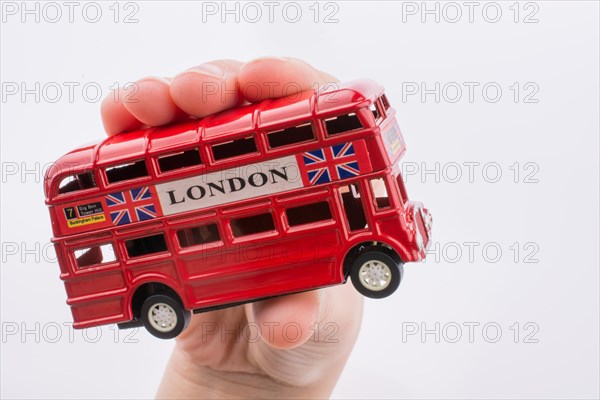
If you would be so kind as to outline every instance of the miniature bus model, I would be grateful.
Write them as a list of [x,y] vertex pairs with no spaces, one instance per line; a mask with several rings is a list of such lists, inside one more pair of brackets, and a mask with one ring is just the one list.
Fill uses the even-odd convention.
[[60,158],[45,176],[45,192],[53,227],[53,241],[76,329],[117,322],[121,328],[143,325],[153,336],[173,339],[185,329],[193,312],[199,312],[344,283],[350,278],[357,291],[372,298],[385,298],[397,289],[403,274],[403,263],[423,260],[430,240],[432,219],[421,203],[408,200],[398,163],[406,148],[394,114],[381,86],[371,80],[356,80],[325,91],[308,91],[281,99],[267,100],[206,117],[117,135],[77,149]]

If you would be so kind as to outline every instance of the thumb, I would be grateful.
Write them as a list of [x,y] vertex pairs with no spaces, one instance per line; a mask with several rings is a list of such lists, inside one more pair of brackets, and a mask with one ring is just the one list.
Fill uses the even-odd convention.
[[321,291],[310,291],[301,293],[273,298],[248,305],[246,312],[248,321],[259,328],[262,341],[271,347],[278,349],[291,349],[302,345],[312,336],[315,324],[319,319],[321,303]]

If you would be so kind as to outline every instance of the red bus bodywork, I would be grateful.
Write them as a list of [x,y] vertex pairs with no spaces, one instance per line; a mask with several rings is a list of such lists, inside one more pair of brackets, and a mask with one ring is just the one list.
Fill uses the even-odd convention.
[[[404,141],[382,87],[369,80],[357,80],[323,92],[310,91],[282,99],[268,100],[203,118],[116,135],[74,150],[59,159],[45,176],[45,191],[53,228],[53,240],[76,329],[111,323],[138,324],[144,298],[164,289],[187,310],[204,310],[343,283],[349,276],[349,266],[365,247],[376,245],[402,263],[424,260],[431,229],[431,217],[422,204],[408,200],[399,170],[399,161],[405,150]],[[383,185],[385,194],[376,193]]]

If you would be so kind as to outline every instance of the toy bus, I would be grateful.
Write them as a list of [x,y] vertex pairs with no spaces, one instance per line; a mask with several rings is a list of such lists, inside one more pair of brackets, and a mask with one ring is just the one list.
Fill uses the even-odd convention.
[[423,260],[430,241],[432,218],[420,202],[409,201],[399,166],[406,145],[382,86],[370,80],[356,80],[329,90],[304,92],[291,96],[244,106],[203,118],[129,132],[75,149],[58,160],[45,176],[45,195],[52,222],[54,246],[76,329],[115,323],[121,328],[143,326],[157,338],[174,338],[186,328],[192,314],[272,297],[345,283],[349,278],[359,293],[372,298],[383,298],[395,292],[403,276],[403,263]]

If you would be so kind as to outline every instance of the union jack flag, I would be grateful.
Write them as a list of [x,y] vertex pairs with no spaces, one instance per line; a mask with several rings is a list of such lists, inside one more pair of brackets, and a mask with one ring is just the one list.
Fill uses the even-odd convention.
[[330,182],[333,180],[338,180],[345,179],[357,176],[361,173],[359,166],[358,160],[353,143],[344,143],[324,148],[306,152],[301,154],[302,161],[303,161],[307,180],[310,185],[317,185]]
[[105,197],[113,224],[117,226],[129,224],[133,222],[143,221],[157,218],[156,208],[152,198],[152,194],[149,187],[142,187],[121,192],[115,192]]

